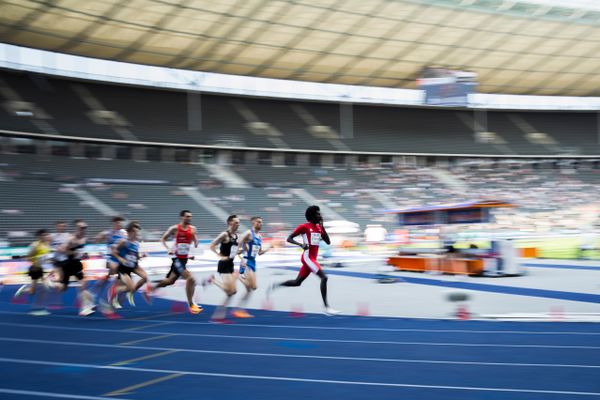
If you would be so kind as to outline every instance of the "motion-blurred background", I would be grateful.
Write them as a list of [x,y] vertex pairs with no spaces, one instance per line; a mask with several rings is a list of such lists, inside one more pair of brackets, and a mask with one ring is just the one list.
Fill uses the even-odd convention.
[[[57,220],[87,219],[92,234],[108,228],[111,215],[142,221],[145,241],[156,241],[183,209],[191,209],[202,240],[211,238],[224,228],[226,215],[236,213],[246,222],[253,215],[263,216],[267,236],[277,244],[302,219],[305,206],[318,203],[335,230],[335,246],[362,249],[366,241],[388,244],[387,250],[419,244],[438,249],[449,243],[490,249],[492,238],[515,238],[516,247],[534,248],[533,256],[552,258],[598,258],[600,153],[600,4],[595,1],[526,0],[351,0],[299,1],[229,0],[217,1],[155,0],[51,1],[0,1],[0,180],[0,241],[5,259],[21,254],[37,229],[50,228]],[[517,206],[495,210],[481,223],[400,226],[397,215],[385,211],[486,200],[504,201]],[[369,241],[367,224],[384,233]]]

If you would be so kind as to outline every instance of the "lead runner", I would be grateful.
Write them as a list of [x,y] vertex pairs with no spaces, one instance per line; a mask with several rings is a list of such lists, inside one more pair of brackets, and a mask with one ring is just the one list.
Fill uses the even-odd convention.
[[[299,287],[311,272],[318,276],[321,280],[320,289],[325,309],[324,310],[325,314],[330,315],[338,315],[340,312],[330,307],[327,298],[327,285],[328,277],[322,269],[317,260],[320,240],[323,240],[326,244],[330,245],[330,239],[323,225],[323,219],[318,206],[312,205],[306,209],[305,214],[307,222],[298,226],[287,238],[287,242],[303,248],[301,260],[302,265],[296,278],[272,286],[271,290],[282,287]],[[302,236],[303,242],[301,243],[293,239],[298,236]]]

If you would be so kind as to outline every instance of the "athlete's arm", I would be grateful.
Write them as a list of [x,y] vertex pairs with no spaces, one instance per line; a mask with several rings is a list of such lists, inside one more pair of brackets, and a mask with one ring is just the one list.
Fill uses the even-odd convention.
[[271,246],[269,246],[263,249],[262,244],[261,247],[259,250],[258,255],[262,255],[264,254],[271,249]]
[[248,249],[248,244],[250,240],[251,236],[251,234],[250,229],[243,234],[243,235],[241,239],[241,244],[240,248],[244,251],[247,251]]
[[28,254],[23,258],[25,258],[30,261],[33,261],[34,256],[36,248],[35,243],[37,242],[33,242],[29,247],[29,251]]
[[218,251],[217,250],[217,246],[218,246],[223,242],[225,237],[227,234],[227,232],[222,232],[218,237],[213,240],[210,246],[210,250],[214,253],[220,258],[222,259],[226,259],[229,258],[224,256]]
[[70,242],[71,242],[73,236],[71,234],[67,240],[66,240],[56,248],[56,252],[63,253],[61,254],[66,254],[66,253],[70,246]]
[[302,233],[303,227],[304,226],[300,225],[288,236],[287,241],[287,242],[303,248],[305,251],[309,248],[308,244],[300,243],[294,240],[294,238],[298,236]]
[[192,230],[192,235],[195,249],[196,248],[198,247],[197,231],[196,227],[193,227]]
[[126,240],[122,238],[117,244],[113,245],[112,250],[112,254],[119,262],[119,263],[124,265],[126,264],[126,260],[119,255],[119,251],[125,244]]
[[327,232],[326,231],[324,225],[322,217],[319,222],[320,226],[321,226],[322,232],[321,236],[324,241],[327,245],[329,245],[331,244],[330,239]]
[[163,235],[160,240],[160,241],[167,250],[169,254],[172,254],[172,250],[168,245],[166,241],[173,233],[177,226],[175,225],[172,226],[167,229],[167,230]]
[[59,247],[59,251],[66,255],[72,255],[73,251],[72,246],[74,245],[75,237],[74,235],[70,235],[70,237],[66,240],[64,244]]
[[94,239],[94,243],[98,243],[105,242],[107,238],[108,234],[108,231],[102,231],[96,235]]

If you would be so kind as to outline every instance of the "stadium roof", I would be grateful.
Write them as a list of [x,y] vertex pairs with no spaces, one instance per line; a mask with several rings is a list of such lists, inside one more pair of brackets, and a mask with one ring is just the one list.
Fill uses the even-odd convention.
[[0,0],[0,41],[24,46],[106,59],[219,73],[346,84],[414,88],[420,72],[426,66],[440,66],[475,71],[479,76],[479,92],[554,95],[600,96],[600,9],[598,2],[550,0],[234,0],[204,1],[180,0],[104,0],[92,1],[70,0]]

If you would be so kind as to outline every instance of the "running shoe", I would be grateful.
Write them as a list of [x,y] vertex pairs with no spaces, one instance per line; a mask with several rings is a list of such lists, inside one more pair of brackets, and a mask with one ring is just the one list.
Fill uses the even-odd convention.
[[232,312],[232,316],[236,318],[244,319],[249,318],[253,318],[254,316],[250,314],[245,310],[241,309],[239,309]]
[[29,315],[36,316],[45,316],[50,315],[50,312],[44,309],[36,309],[38,310],[33,310],[28,313]]
[[118,297],[115,296],[115,298],[113,298],[111,304],[113,308],[118,309],[122,309],[122,305],[119,302]]
[[107,300],[109,304],[111,303],[113,298],[116,293],[116,283],[114,283],[109,286],[106,294]]
[[43,282],[44,286],[48,289],[54,289],[58,287],[59,283],[59,282],[54,279],[57,278],[57,277],[54,271],[51,271],[46,277]]
[[42,281],[42,283],[46,289],[50,289],[48,290],[54,289],[54,282],[50,279],[48,277]]
[[116,286],[114,285],[113,284],[109,290],[109,304],[111,304],[113,308],[117,309],[121,309],[122,307],[120,303],[119,302],[116,290]]
[[114,310],[108,303],[102,302],[98,308],[104,317],[108,319],[116,319],[121,318],[121,316],[117,314]]
[[130,305],[134,307],[135,307],[134,293],[128,292],[127,294],[127,298]]
[[14,297],[17,298],[25,294],[26,290],[29,289],[30,285],[26,284],[24,285],[23,285],[15,292]]
[[325,307],[324,313],[329,316],[333,316],[341,314],[341,312],[330,307]]
[[141,293],[144,299],[147,304],[152,304],[152,287],[149,285],[147,285],[146,290]]
[[196,304],[193,304],[188,307],[190,313],[193,314],[198,314],[203,311],[203,308],[200,306]]
[[88,316],[94,313],[95,311],[94,307],[90,306],[84,306],[79,312],[79,316]]

